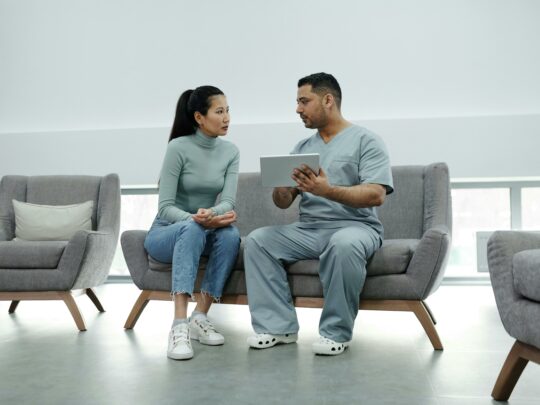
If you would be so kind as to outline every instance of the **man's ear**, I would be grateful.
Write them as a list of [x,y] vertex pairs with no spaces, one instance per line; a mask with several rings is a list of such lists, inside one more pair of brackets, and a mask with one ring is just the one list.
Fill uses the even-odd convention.
[[335,102],[333,95],[330,93],[328,93],[324,95],[323,100],[325,107],[330,108]]

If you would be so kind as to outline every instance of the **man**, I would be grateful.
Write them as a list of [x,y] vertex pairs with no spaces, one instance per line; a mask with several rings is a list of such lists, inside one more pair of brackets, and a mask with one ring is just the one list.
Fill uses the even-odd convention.
[[319,326],[320,339],[312,345],[315,354],[332,355],[341,354],[349,345],[359,305],[359,298],[366,276],[366,262],[381,244],[383,229],[374,209],[385,201],[385,196],[393,191],[390,163],[385,146],[378,136],[345,120],[340,113],[341,89],[336,79],[331,74],[317,73],[300,79],[298,83],[297,112],[307,128],[318,130],[314,135],[298,143],[291,153],[320,153],[320,170],[316,174],[306,166],[295,169],[292,174],[297,187],[276,187],[273,192],[274,204],[283,209],[288,208],[297,196],[301,194],[299,222],[283,226],[273,226],[257,229],[247,237],[244,253],[249,306],[256,335],[247,338],[251,347],[262,349],[281,343],[296,343],[299,328],[284,265],[307,259],[320,259],[319,274],[323,288],[324,303]]

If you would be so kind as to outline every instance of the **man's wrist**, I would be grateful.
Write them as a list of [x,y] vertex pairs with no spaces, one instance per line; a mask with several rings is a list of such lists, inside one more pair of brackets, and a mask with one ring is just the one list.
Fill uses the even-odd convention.
[[334,195],[337,189],[337,186],[329,185],[327,189],[325,190],[321,196],[327,199],[333,200],[334,199]]

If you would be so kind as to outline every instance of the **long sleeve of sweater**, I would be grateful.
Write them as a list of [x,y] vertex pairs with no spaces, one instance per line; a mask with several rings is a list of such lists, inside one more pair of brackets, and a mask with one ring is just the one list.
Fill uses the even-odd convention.
[[221,193],[220,198],[219,204],[215,205],[212,209],[217,215],[221,215],[225,213],[234,209],[236,204],[236,198],[238,178],[239,168],[239,152],[238,152],[227,168],[223,190]]

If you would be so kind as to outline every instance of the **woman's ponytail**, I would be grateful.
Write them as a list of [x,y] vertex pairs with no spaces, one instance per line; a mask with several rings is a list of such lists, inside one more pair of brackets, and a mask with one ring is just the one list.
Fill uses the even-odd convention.
[[183,92],[178,101],[176,109],[176,113],[169,139],[169,142],[177,137],[189,135],[194,133],[196,129],[196,124],[194,120],[193,113],[189,111],[189,100],[194,90],[187,90]]

